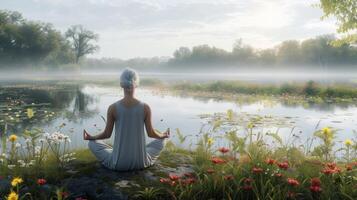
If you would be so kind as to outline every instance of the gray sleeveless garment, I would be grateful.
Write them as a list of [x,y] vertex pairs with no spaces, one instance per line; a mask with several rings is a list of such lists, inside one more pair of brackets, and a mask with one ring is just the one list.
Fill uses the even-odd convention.
[[113,147],[101,141],[90,140],[88,145],[90,149],[100,162],[106,167],[114,170],[123,171],[136,170],[145,168],[153,165],[166,143],[166,139],[155,139],[147,145],[146,144],[144,117],[144,103],[140,102],[130,107],[123,106],[119,100],[115,104],[116,110],[115,131]]

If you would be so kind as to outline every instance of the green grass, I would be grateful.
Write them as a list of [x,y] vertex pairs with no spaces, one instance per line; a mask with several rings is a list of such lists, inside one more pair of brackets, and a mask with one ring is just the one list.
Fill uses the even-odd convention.
[[294,96],[311,97],[320,98],[324,100],[332,99],[333,100],[339,100],[346,99],[357,98],[357,88],[353,85],[345,84],[341,85],[341,84],[324,85],[318,84],[312,81],[306,83],[282,84],[262,84],[248,83],[237,81],[214,81],[216,82],[200,83],[184,83],[173,85],[172,88],[181,91],[205,92],[209,92],[211,93],[215,92],[229,94],[244,94],[248,95],[285,96]]

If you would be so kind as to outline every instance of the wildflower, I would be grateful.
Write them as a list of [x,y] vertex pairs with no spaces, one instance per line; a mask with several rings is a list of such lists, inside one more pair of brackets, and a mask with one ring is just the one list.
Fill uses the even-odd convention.
[[159,182],[160,181],[162,183],[167,183],[171,180],[170,179],[166,178],[160,178]]
[[229,152],[229,149],[225,147],[220,147],[218,150],[222,153],[224,154],[225,153]]
[[226,163],[226,160],[223,159],[218,157],[214,157],[210,159],[212,160],[211,161],[215,164],[222,164]]
[[311,191],[317,193],[322,191],[321,187],[319,186],[321,186],[321,182],[319,178],[312,178],[311,180],[311,184],[310,189]]
[[183,183],[188,185],[191,184],[195,183],[196,181],[196,179],[194,178],[187,178],[186,181],[185,179]]
[[224,178],[226,180],[233,180],[234,178],[234,176],[232,175],[225,175]]
[[37,181],[38,185],[42,185],[46,184],[47,181],[44,179],[38,179]]
[[353,141],[349,139],[346,139],[345,142],[344,142],[347,147],[351,146],[353,143]]
[[233,113],[232,109],[228,109],[227,112],[227,116],[228,120],[231,120],[229,121],[233,120]]
[[300,183],[299,184],[298,180],[291,178],[287,178],[287,181],[289,185],[294,186],[298,186]]
[[254,124],[252,123],[250,123],[246,126],[250,129],[252,129],[254,126]]
[[209,174],[211,174],[215,172],[215,170],[214,169],[210,168],[205,171]]
[[172,181],[169,183],[171,186],[175,186],[176,185],[176,181]]
[[273,165],[275,162],[275,160],[270,158],[269,158],[265,160],[266,164]]
[[18,200],[18,194],[16,192],[12,191],[10,191],[12,192],[8,195],[7,200]]
[[20,143],[16,143],[15,146],[15,148],[20,148],[21,146],[21,144]]
[[327,175],[333,174],[341,172],[341,169],[337,167],[335,163],[328,163],[324,166],[326,167],[322,170],[322,174],[323,173]]
[[34,115],[33,109],[31,108],[27,108],[27,115],[30,120]]
[[213,138],[208,138],[207,143],[210,147],[212,145],[214,141]]
[[279,177],[279,178],[283,176],[283,174],[279,173],[275,173],[274,175],[275,177]]
[[177,175],[173,174],[169,174],[169,178],[173,181],[178,180],[180,177]]
[[250,185],[245,185],[241,188],[243,188],[243,190],[247,190],[248,191],[253,189],[254,188]]
[[244,181],[245,184],[249,184],[253,182],[253,179],[249,178],[245,178]]
[[23,179],[19,177],[15,177],[11,182],[11,184],[13,187],[17,186],[17,185],[22,183],[23,181]]
[[252,170],[252,172],[258,174],[263,172],[263,169],[258,167],[253,167]]
[[289,168],[289,166],[288,162],[285,161],[277,164],[279,168],[284,169],[285,170]]
[[13,134],[9,136],[9,141],[11,142],[15,142],[17,140],[17,136]]
[[330,136],[332,132],[330,128],[328,127],[324,127],[322,130],[322,132],[325,136],[330,137]]

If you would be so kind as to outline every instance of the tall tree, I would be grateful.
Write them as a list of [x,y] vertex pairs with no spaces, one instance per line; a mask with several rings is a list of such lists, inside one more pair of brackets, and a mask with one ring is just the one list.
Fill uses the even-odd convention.
[[71,41],[73,50],[74,50],[76,58],[74,62],[78,63],[80,58],[86,55],[91,54],[95,52],[99,49],[99,46],[97,45],[92,44],[93,41],[97,41],[98,39],[98,35],[89,30],[85,29],[83,26],[79,25],[75,25],[70,28],[69,28],[65,34],[67,38]]
[[324,13],[323,19],[329,16],[335,16],[338,21],[338,26],[339,26],[337,30],[339,33],[343,33],[348,34],[340,40],[338,40],[333,44],[340,45],[344,43],[355,44],[357,43],[357,0],[320,0],[320,6]]

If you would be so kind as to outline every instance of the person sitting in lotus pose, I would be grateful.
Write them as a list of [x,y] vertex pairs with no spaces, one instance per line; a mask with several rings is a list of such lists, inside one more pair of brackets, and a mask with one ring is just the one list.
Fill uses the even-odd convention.
[[[170,129],[168,129],[163,133],[156,131],[153,127],[151,119],[151,110],[149,106],[134,97],[135,88],[139,85],[139,77],[136,71],[128,68],[122,72],[120,79],[120,85],[124,91],[124,97],[116,102],[109,106],[107,113],[107,121],[106,126],[103,132],[94,136],[90,135],[85,129],[83,132],[83,136],[84,140],[89,140],[88,145],[90,150],[103,165],[109,169],[121,171],[139,170],[153,165],[157,159],[160,153],[163,149],[170,135]],[[114,125],[115,125],[115,135],[113,147],[101,141],[111,137]],[[148,136],[155,139],[147,145],[146,143],[144,125]]]

